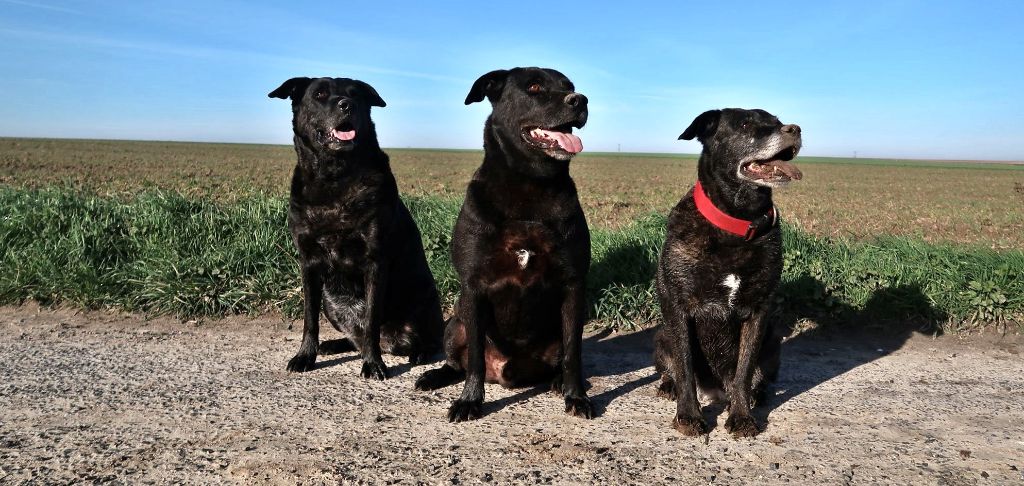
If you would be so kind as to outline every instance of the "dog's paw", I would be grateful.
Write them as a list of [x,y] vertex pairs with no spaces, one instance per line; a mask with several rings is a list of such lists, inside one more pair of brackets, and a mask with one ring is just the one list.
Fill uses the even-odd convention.
[[289,360],[287,367],[288,372],[304,372],[314,370],[316,359],[316,354],[298,354]]
[[419,391],[430,391],[438,389],[448,385],[448,381],[443,377],[446,373],[445,370],[440,369],[426,370],[415,382],[415,389]]
[[466,400],[458,399],[453,402],[448,411],[447,415],[450,422],[462,422],[477,419],[482,416],[482,400]]
[[381,381],[388,379],[387,366],[382,362],[364,361],[362,365],[361,373],[360,373],[363,378],[380,380]]
[[550,392],[555,393],[559,395],[563,395],[563,382],[561,374],[558,374],[551,380],[550,385]]
[[594,416],[594,409],[592,404],[588,398],[584,396],[579,397],[565,397],[565,412],[571,415],[588,419],[592,419]]
[[674,382],[670,380],[666,380],[661,382],[657,391],[656,396],[666,399],[675,400],[676,398]]
[[677,415],[672,421],[673,428],[683,435],[691,437],[696,437],[706,433],[707,431],[707,426],[701,418],[697,417],[684,417]]
[[748,437],[753,437],[760,433],[760,429],[754,418],[750,415],[730,414],[724,425],[725,429],[731,433],[735,438]]
[[432,355],[428,353],[423,353],[414,352],[409,356],[408,365],[415,366],[430,363]]
[[356,351],[357,349],[353,342],[348,339],[336,339],[334,340],[328,340],[324,341],[319,344],[319,354],[324,355],[330,355]]

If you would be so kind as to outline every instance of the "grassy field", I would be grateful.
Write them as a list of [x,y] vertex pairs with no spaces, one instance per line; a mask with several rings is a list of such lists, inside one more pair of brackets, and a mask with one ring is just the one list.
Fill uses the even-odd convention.
[[[0,139],[0,305],[27,300],[198,317],[277,310],[293,317],[299,309],[299,285],[295,255],[285,227],[286,192],[294,155],[290,146],[97,141]],[[943,162],[799,158],[806,179],[776,194],[785,218],[785,271],[778,302],[781,315],[792,324],[804,320],[853,324],[913,322],[954,330],[988,325],[1006,329],[1024,322],[1024,166]],[[628,329],[657,322],[659,316],[651,280],[664,235],[665,214],[694,180],[695,160],[691,155],[591,154],[574,161],[573,170],[593,232],[594,250],[588,296],[597,325]],[[389,150],[398,180],[423,234],[425,247],[446,304],[456,298],[457,282],[449,260],[448,243],[465,184],[482,157],[480,151],[403,150]]]
[[[0,304],[16,304],[30,299],[49,304],[61,303],[92,308],[115,308],[188,318],[276,310],[293,317],[300,312],[298,264],[285,224],[287,199],[280,196],[244,196],[229,202],[159,190],[146,190],[124,200],[66,188],[24,189],[0,186],[0,300]],[[859,325],[915,322],[924,326],[958,330],[990,325],[1004,330],[1024,323],[1024,251],[999,252],[924,243],[918,239],[887,237],[868,243],[851,243],[810,235],[792,226],[785,226],[785,271],[777,303],[781,316],[792,324],[805,320]],[[596,325],[629,330],[657,322],[659,314],[651,281],[664,236],[665,217],[655,213],[618,229],[593,229],[593,260],[587,289]],[[407,196],[407,202],[422,231],[427,256],[445,303],[451,307],[458,287],[448,251],[451,230],[460,204],[459,199],[434,196]]]
[[[870,240],[882,235],[915,237],[927,242],[943,242],[1002,250],[1024,248],[1024,166],[957,162],[803,157],[796,159],[806,179],[776,193],[777,203],[789,223],[810,234],[845,240]],[[146,188],[172,189],[190,195],[230,200],[258,191],[273,195],[286,195],[295,153],[290,146],[156,142],[0,139],[0,185],[40,187],[60,182],[104,193],[129,193]],[[594,228],[621,228],[651,213],[667,213],[695,179],[695,156],[679,155],[625,154],[584,154],[573,162],[573,170],[587,217]],[[399,185],[405,194],[459,197],[483,155],[478,151],[388,149]]]

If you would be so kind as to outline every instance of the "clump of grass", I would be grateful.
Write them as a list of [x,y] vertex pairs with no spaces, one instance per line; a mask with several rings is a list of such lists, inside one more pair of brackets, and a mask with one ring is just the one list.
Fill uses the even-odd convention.
[[[226,202],[154,189],[123,198],[105,197],[67,187],[35,189],[0,187],[0,304],[16,304],[30,299],[46,304],[66,304],[92,308],[113,308],[157,314],[172,314],[183,318],[277,311],[295,317],[301,311],[300,281],[296,256],[286,226],[287,198],[257,193]],[[1024,253],[930,244],[917,239],[890,237],[855,243],[813,236],[786,225],[784,274],[777,301],[784,312],[856,325],[870,319],[925,320],[955,331],[991,325],[1004,330],[1024,324]],[[660,318],[652,282],[665,231],[665,216],[651,215],[619,229],[592,230],[593,261],[587,286],[593,316],[598,326],[631,329],[656,324]],[[458,282],[449,257],[450,234],[461,203],[458,199],[430,196],[404,198],[420,228],[428,260],[444,302],[451,307],[458,293]]]

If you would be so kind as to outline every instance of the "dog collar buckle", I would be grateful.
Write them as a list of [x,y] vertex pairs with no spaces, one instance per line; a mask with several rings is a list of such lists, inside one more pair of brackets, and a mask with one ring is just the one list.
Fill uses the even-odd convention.
[[777,208],[773,206],[767,213],[750,222],[750,223],[744,235],[745,241],[751,241],[763,235],[777,225],[779,220]]

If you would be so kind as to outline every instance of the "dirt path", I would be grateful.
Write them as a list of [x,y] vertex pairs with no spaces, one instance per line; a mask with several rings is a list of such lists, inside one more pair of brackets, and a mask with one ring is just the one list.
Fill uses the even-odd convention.
[[[584,356],[591,394],[602,415],[587,422],[562,414],[560,398],[537,390],[505,390],[488,384],[485,418],[468,424],[448,424],[442,417],[458,386],[433,393],[414,392],[411,384],[423,369],[386,357],[396,377],[384,383],[358,378],[359,363],[352,355],[322,356],[320,369],[303,375],[288,375],[283,366],[297,347],[298,334],[277,318],[231,319],[200,325],[106,314],[26,309],[0,308],[0,483],[98,481],[335,483],[339,481],[425,483],[651,483],[944,484],[1024,484],[1024,345],[1020,339],[975,338],[970,341],[902,335],[879,338],[797,337],[784,344],[783,365],[776,396],[768,406],[770,424],[764,434],[749,440],[734,440],[718,425],[705,440],[684,438],[669,427],[674,405],[654,397],[656,381],[650,362],[650,333],[588,338]],[[709,406],[705,411],[711,419],[719,407]]]

